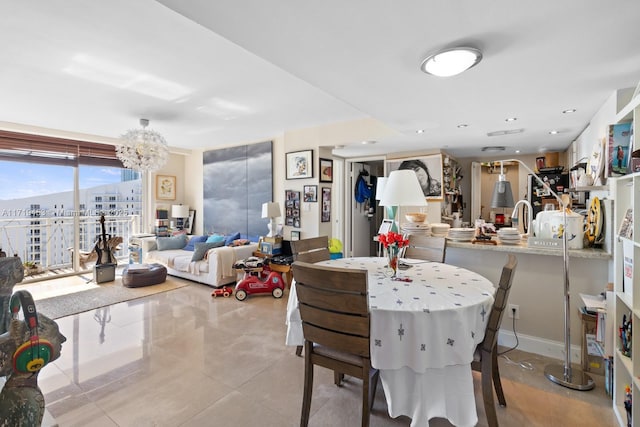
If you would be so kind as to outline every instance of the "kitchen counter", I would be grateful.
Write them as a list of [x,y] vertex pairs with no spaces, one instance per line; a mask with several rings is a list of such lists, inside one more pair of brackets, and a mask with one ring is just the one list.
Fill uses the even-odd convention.
[[[469,249],[487,251],[506,252],[518,254],[529,254],[553,256],[562,256],[562,248],[547,248],[531,247],[527,246],[526,239],[517,245],[497,243],[496,245],[478,243],[464,242],[449,240],[447,242],[447,249],[452,248]],[[612,255],[603,249],[597,248],[586,248],[582,249],[568,249],[569,258],[582,258],[608,260],[612,259]]]

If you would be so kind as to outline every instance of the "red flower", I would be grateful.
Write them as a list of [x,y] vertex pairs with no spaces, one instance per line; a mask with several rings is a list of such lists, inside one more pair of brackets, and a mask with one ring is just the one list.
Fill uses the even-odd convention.
[[382,243],[385,248],[393,247],[400,248],[407,246],[410,240],[404,238],[403,235],[395,232],[387,232],[389,233],[379,235],[379,239],[380,243]]

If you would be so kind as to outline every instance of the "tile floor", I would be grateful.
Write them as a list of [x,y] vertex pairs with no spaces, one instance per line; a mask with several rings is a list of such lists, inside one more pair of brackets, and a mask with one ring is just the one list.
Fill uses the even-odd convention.
[[[46,399],[47,416],[44,425],[75,426],[245,426],[278,427],[299,425],[303,376],[303,359],[295,356],[294,349],[284,345],[287,292],[282,300],[267,296],[250,296],[244,303],[231,298],[211,298],[211,287],[194,284],[183,288],[58,319],[61,331],[67,338],[60,358],[43,369],[38,380]],[[508,354],[512,360],[530,364],[530,370],[500,358],[503,381],[508,407],[497,409],[501,426],[617,426],[610,400],[605,396],[602,376],[594,376],[598,386],[589,392],[572,391],[544,379],[543,368],[550,360],[516,350]],[[360,425],[360,387],[357,380],[349,379],[341,389],[334,386],[332,373],[317,367],[310,426],[352,427]],[[388,416],[382,387],[379,387],[370,422],[372,426],[410,426],[410,419],[403,417],[392,419]],[[486,426],[481,394],[476,393],[479,426]],[[450,426],[445,419],[432,419],[429,426]],[[479,391],[479,376],[473,378]]]

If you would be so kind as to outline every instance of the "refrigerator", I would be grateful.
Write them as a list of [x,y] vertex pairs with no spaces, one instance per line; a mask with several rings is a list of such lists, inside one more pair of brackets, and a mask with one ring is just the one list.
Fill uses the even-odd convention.
[[[528,199],[532,205],[533,209],[533,218],[535,219],[537,213],[544,209],[545,204],[554,204],[553,210],[559,209],[558,201],[555,198],[531,173],[528,177]],[[550,186],[548,187],[559,195],[569,191],[569,174],[560,172],[552,172],[548,173],[540,173],[536,174],[546,183]]]

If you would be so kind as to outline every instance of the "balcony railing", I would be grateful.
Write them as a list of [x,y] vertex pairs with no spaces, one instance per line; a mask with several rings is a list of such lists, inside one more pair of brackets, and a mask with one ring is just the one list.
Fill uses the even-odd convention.
[[[25,268],[25,282],[50,278],[62,274],[73,274],[89,270],[89,266],[74,268],[73,263],[74,243],[77,238],[79,251],[88,253],[93,250],[102,233],[100,219],[94,216],[57,217],[29,217],[0,219],[0,248],[9,256],[19,256],[24,264],[33,268]],[[128,258],[129,237],[139,232],[141,219],[139,215],[105,216],[105,233],[111,237],[122,237],[123,241],[114,255],[117,260],[122,262]],[[76,219],[78,220],[77,234],[75,233]]]

